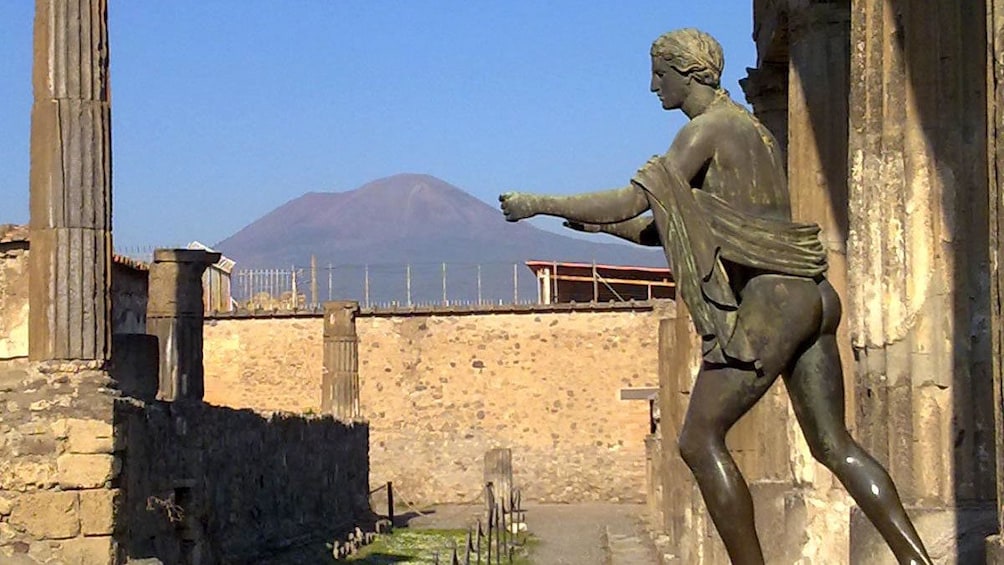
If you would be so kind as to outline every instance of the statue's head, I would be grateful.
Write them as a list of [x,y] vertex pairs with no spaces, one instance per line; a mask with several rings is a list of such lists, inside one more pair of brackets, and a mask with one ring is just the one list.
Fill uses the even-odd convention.
[[691,81],[715,89],[719,89],[722,70],[724,65],[723,51],[720,44],[709,34],[693,28],[686,28],[665,33],[654,41],[650,51],[653,71],[652,91],[659,93],[665,107],[678,107],[674,99],[678,94],[677,90],[686,89]]

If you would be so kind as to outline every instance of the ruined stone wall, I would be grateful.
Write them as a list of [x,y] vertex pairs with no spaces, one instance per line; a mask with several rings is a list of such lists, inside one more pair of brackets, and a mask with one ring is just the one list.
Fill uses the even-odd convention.
[[[24,358],[28,355],[29,270],[28,261],[30,246],[27,227],[23,226],[0,226],[0,360]],[[112,265],[111,289],[112,333],[146,333],[146,307],[148,292],[148,271],[146,265],[121,256],[114,256]]]
[[110,383],[106,375],[99,371],[40,372],[36,366],[8,361],[0,365],[0,563],[42,563],[93,564],[110,562],[114,547],[115,505],[120,493],[117,480],[121,465],[121,445],[113,432],[114,400],[107,387]]
[[[481,495],[482,455],[493,447],[512,447],[515,480],[528,499],[566,502],[588,500],[642,501],[645,487],[645,437],[649,430],[648,402],[619,400],[619,388],[656,386],[658,317],[672,314],[671,303],[653,310],[649,307],[610,311],[582,309],[555,311],[465,314],[461,313],[382,316],[364,312],[357,320],[362,415],[370,424],[372,486],[394,481],[397,498],[415,504],[474,501]],[[300,411],[319,410],[322,363],[322,318],[316,317],[270,319],[219,319],[207,321],[205,335],[206,401],[219,405]]]
[[123,403],[119,407],[117,417],[128,455],[122,469],[122,498],[117,522],[120,559],[156,557],[165,563],[254,563],[257,557],[290,545],[321,546],[343,536],[369,517],[368,492],[367,425],[347,425],[327,417],[306,417],[287,414],[266,414],[194,403]]
[[0,226],[0,359],[10,359],[27,356],[28,328],[28,240],[26,226]]

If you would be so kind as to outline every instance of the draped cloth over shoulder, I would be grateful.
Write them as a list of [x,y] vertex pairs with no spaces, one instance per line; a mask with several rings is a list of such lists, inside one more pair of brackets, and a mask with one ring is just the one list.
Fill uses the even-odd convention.
[[812,278],[822,275],[827,267],[825,250],[819,240],[819,226],[753,216],[736,209],[716,196],[690,187],[689,183],[661,157],[653,157],[632,180],[647,196],[666,256],[679,290],[697,329],[704,339],[703,354],[710,361],[724,363],[730,358],[760,366],[760,361],[737,317],[738,303],[721,259],[770,272]]

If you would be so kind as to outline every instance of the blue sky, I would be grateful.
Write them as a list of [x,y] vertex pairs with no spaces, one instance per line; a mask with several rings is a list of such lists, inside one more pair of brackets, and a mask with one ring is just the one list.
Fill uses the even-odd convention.
[[[726,51],[725,86],[742,101],[737,82],[755,62],[750,0],[707,2],[654,1],[598,2],[321,1],[195,0],[164,2],[109,0],[113,133],[114,236],[117,246],[185,244],[193,239],[216,243],[274,208],[309,191],[347,191],[377,178],[404,172],[430,173],[492,203],[499,192],[515,189],[564,194],[621,186],[650,155],[664,151],[684,119],[680,113],[665,113],[649,90],[649,45],[663,31],[696,26],[717,36]],[[28,149],[33,1],[0,1],[0,191],[4,204],[0,224],[28,221]]]

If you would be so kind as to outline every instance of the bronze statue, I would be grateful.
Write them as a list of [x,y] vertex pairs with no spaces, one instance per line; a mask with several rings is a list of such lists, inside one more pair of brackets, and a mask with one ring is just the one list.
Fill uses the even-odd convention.
[[827,258],[815,225],[792,222],[784,163],[773,135],[719,85],[724,56],[717,41],[702,31],[686,29],[666,33],[653,42],[651,91],[657,94],[665,110],[680,109],[691,119],[678,133],[667,153],[648,160],[626,188],[569,196],[550,196],[513,192],[499,196],[506,220],[515,221],[541,214],[566,218],[565,226],[582,231],[608,233],[642,245],[662,246],[702,341],[703,360],[679,439],[679,452],[697,480],[708,510],[734,564],[761,564],[764,560],[754,524],[752,500],[747,486],[725,445],[726,432],[756,403],[780,375],[784,378],[794,410],[814,457],[834,473],[881,534],[901,563],[922,565],[932,563],[901,502],[893,482],[883,467],[857,444],[846,429],[842,370],[835,335],[841,314],[840,298],[824,276]]

